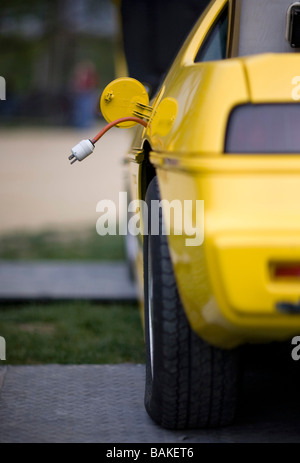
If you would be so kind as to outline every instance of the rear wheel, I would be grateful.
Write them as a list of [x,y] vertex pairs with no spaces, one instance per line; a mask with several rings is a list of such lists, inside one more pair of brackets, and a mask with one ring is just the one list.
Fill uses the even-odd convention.
[[151,200],[160,200],[157,178],[153,178],[147,191],[146,200],[148,207],[148,218],[149,234],[144,236],[144,269],[145,315],[146,369],[145,407],[149,415],[159,424],[170,429],[201,428],[223,426],[231,423],[235,415],[238,389],[238,372],[237,351],[220,349],[208,344],[196,335],[191,329],[184,312],[180,299],[172,266],[166,237],[161,233],[162,219],[160,215],[160,234],[151,236]]

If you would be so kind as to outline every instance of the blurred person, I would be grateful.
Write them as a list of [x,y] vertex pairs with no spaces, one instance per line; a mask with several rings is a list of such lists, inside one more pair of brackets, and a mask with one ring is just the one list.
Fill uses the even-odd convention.
[[75,127],[82,128],[87,128],[92,125],[95,117],[98,94],[97,90],[99,83],[99,77],[96,69],[93,63],[89,61],[82,61],[77,64],[72,77],[71,86],[73,93],[72,123]]

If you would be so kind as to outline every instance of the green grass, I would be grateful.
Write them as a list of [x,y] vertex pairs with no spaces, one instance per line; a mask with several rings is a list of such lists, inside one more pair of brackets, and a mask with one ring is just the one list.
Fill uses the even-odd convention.
[[[131,362],[139,363],[144,362],[144,346],[142,327],[137,306],[133,304],[97,304],[86,302],[56,302],[45,304],[0,304],[0,335],[6,339],[7,349],[7,364],[39,364],[48,363],[71,364],[87,364]],[[68,260],[125,260],[123,237],[117,236],[100,237],[95,230],[79,230],[77,231],[47,231],[32,233],[17,233],[0,236],[0,259],[19,260],[45,260],[49,259]]]
[[16,233],[0,236],[0,259],[19,260],[53,259],[72,260],[125,260],[124,236],[99,236],[95,230],[81,230],[79,231],[47,231],[32,233]]
[[7,305],[1,304],[0,309],[0,335],[6,339],[6,355],[7,361],[0,364],[22,365],[55,363],[62,364],[89,364],[129,362],[144,363],[144,348],[143,333],[138,309],[136,305],[122,304],[105,305],[86,302],[72,302],[66,303]]

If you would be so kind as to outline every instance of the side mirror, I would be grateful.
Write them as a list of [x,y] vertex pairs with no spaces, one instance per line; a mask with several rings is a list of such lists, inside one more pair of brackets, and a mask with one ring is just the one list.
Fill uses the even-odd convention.
[[300,2],[293,2],[295,3],[291,4],[287,11],[286,35],[286,39],[289,43],[292,48],[299,48],[300,46]]
[[[109,124],[110,123],[120,118],[127,117],[137,117],[149,120],[153,108],[149,104],[149,97],[146,88],[138,81],[135,79],[126,77],[116,79],[107,85],[102,94],[100,101],[100,108],[103,116]],[[136,122],[130,121],[119,123],[117,127],[124,128],[128,128],[136,125]]]

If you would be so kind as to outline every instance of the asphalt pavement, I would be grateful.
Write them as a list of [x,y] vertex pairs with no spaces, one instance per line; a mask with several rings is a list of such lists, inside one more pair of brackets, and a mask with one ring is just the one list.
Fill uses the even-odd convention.
[[137,299],[137,292],[136,285],[130,280],[126,262],[81,262],[45,261],[32,262],[24,261],[0,261],[0,301],[21,301],[76,300],[115,301],[133,301]]
[[74,442],[99,443],[174,443],[185,445],[200,443],[237,443],[241,442],[278,443],[300,443],[300,405],[299,394],[300,364],[291,360],[288,345],[283,349],[270,346],[266,349],[257,347],[244,357],[245,372],[238,416],[235,425],[220,429],[180,431],[170,431],[157,426],[147,415],[143,406],[145,369],[144,365],[123,364],[119,365],[77,365],[69,366],[57,365],[0,367],[0,443],[46,443],[70,443]]

